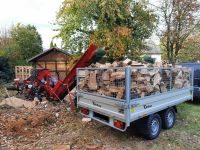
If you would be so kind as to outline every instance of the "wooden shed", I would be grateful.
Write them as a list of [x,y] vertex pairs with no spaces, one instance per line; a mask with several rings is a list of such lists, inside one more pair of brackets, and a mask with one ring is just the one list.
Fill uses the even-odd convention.
[[33,68],[38,69],[44,68],[45,69],[49,69],[51,71],[52,75],[56,75],[57,76],[61,79],[64,79],[66,76],[68,72],[69,66],[68,61],[69,63],[70,58],[70,54],[69,53],[58,48],[51,48],[39,54],[28,60],[28,62],[32,63]]

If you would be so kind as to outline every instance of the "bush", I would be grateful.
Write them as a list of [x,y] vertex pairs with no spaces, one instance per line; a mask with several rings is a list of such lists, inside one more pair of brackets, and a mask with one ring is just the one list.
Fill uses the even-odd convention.
[[155,59],[148,55],[145,55],[143,58],[143,59],[145,62],[154,64],[155,63]]
[[0,84],[7,82],[5,83],[7,83],[12,79],[13,75],[13,73],[12,68],[10,64],[9,59],[1,56],[0,59]]

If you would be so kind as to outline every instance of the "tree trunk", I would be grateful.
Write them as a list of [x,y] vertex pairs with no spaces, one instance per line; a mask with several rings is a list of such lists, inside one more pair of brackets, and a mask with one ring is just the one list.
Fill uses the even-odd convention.
[[170,63],[174,65],[174,44],[172,43],[170,43],[170,52],[171,56],[170,59]]

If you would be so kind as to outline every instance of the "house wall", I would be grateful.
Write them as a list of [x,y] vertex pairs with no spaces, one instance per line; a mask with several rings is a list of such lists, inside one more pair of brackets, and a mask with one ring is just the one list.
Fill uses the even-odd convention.
[[161,54],[151,54],[150,56],[155,59],[155,62],[161,62],[162,61],[161,58]]

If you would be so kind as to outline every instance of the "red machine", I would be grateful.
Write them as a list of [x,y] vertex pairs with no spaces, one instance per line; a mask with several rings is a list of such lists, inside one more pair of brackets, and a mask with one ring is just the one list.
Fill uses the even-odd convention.
[[89,66],[90,64],[97,61],[102,58],[105,53],[106,52],[102,49],[95,49],[97,48],[93,45],[91,45],[78,61],[71,70],[63,81],[59,79],[55,80],[53,80],[53,78],[50,72],[50,70],[46,69],[35,70],[32,76],[30,77],[29,78],[29,84],[24,88],[31,99],[33,98],[31,97],[38,97],[39,100],[43,95],[49,99],[56,100],[62,100],[76,85],[76,69]]

